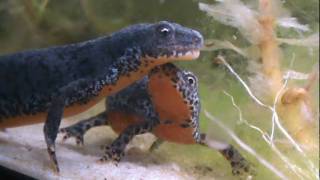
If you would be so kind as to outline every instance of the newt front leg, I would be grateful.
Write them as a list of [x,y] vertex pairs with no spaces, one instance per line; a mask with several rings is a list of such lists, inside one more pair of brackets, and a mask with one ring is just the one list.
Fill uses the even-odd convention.
[[101,159],[98,161],[103,162],[108,161],[110,160],[116,163],[118,163],[124,155],[124,150],[128,143],[132,140],[134,136],[142,134],[149,132],[152,132],[153,128],[159,124],[159,122],[149,121],[144,121],[144,122],[137,124],[131,125],[124,130],[112,143],[111,145],[108,145],[104,147],[105,151],[105,153]]
[[95,116],[85,120],[83,120],[71,126],[64,128],[60,129],[59,132],[65,134],[63,137],[63,141],[67,140],[68,138],[73,137],[76,139],[76,144],[79,145],[83,145],[84,143],[84,134],[89,130],[94,127],[105,125],[109,125],[107,115],[108,114],[104,111]]
[[69,99],[67,98],[74,96],[74,94],[77,94],[81,86],[88,86],[88,84],[92,83],[92,81],[85,79],[80,79],[79,81],[73,82],[62,88],[59,91],[52,99],[53,99],[50,106],[49,107],[48,112],[47,119],[44,126],[44,134],[48,152],[54,169],[57,172],[59,172],[59,168],[55,152],[55,142],[59,128],[61,120],[63,116],[63,110]]

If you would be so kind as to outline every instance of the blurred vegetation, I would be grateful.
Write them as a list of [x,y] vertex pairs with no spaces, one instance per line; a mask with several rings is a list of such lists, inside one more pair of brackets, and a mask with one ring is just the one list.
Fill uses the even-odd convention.
[[[9,53],[26,49],[45,47],[82,41],[96,37],[100,35],[109,34],[131,24],[145,22],[153,22],[163,20],[173,21],[197,29],[202,32],[205,38],[212,38],[230,41],[241,48],[250,44],[240,34],[237,29],[214,21],[203,12],[198,9],[199,0],[135,0],[110,0],[106,1],[100,0],[72,0],[64,1],[42,0],[0,0],[0,54]],[[177,63],[183,67],[192,70],[200,77],[200,92],[202,99],[202,106],[234,129],[237,135],[247,142],[267,159],[276,161],[268,149],[266,143],[260,140],[259,134],[240,124],[236,123],[238,119],[238,113],[234,108],[229,98],[221,92],[225,90],[234,96],[237,103],[243,108],[249,108],[252,112],[246,112],[243,116],[254,124],[267,130],[271,127],[270,115],[260,108],[254,105],[238,81],[231,76],[224,66],[213,61],[218,54],[223,54],[235,70],[246,80],[251,75],[247,68],[249,63],[242,57],[230,50],[221,50],[202,53],[200,60],[188,63]],[[182,163],[187,170],[193,167],[201,166],[213,168],[202,176],[209,177],[212,172],[214,177],[228,179],[232,178],[229,165],[216,153],[198,146],[186,147],[169,143],[165,146],[160,148],[163,158],[166,154],[173,155],[166,158]],[[300,23],[309,25],[310,31],[303,35],[311,34],[319,31],[319,0],[287,0],[283,4]],[[303,72],[309,72],[314,64],[319,61],[319,49],[312,51],[306,48],[282,45],[284,59],[281,63],[287,68],[293,51],[296,55],[296,60],[292,69]],[[218,128],[209,126],[203,115],[201,115],[201,126],[203,130],[210,131],[216,136],[222,139],[227,139],[224,133]],[[279,29],[277,32],[278,36],[292,37],[303,36],[302,34],[292,30]],[[258,179],[274,179],[268,170],[259,167]],[[313,88],[314,99],[319,99],[319,84]],[[246,0],[253,7],[258,6],[255,0]],[[205,0],[200,2],[214,3],[210,0]],[[251,160],[254,164],[258,164],[252,157]],[[319,101],[315,101],[316,105],[319,108]],[[194,168],[196,173],[202,170]],[[285,167],[278,167],[285,170]],[[315,162],[319,160],[317,156]]]

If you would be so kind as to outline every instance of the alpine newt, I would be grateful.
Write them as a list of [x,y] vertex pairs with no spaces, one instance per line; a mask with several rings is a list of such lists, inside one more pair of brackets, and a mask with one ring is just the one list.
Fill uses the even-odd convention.
[[180,59],[185,61],[196,59],[199,55],[199,50],[203,43],[203,39],[200,33],[175,23],[162,21],[154,24],[139,24],[130,26],[110,35],[79,43],[26,51],[0,56],[0,128],[7,128],[42,122],[45,120],[44,133],[48,151],[54,169],[59,173],[59,169],[55,153],[55,142],[62,117],[75,115],[88,109],[104,98],[119,91],[145,76],[155,66]]
[[172,64],[168,63],[154,68],[147,77],[114,95],[107,98],[106,104],[107,110],[94,117],[79,122],[71,126],[61,129],[60,132],[65,133],[63,139],[65,140],[71,137],[75,137],[77,144],[83,144],[83,135],[91,128],[97,126],[108,125],[119,134],[118,138],[110,145],[105,147],[105,155],[100,159],[101,161],[112,160],[118,162],[124,154],[124,150],[129,141],[136,135],[148,132],[152,132],[158,139],[150,148],[153,149],[164,141],[168,141],[183,144],[198,144],[216,149],[229,161],[232,167],[232,173],[236,175],[251,173],[250,165],[243,157],[236,148],[230,144],[216,140],[208,139],[205,133],[200,133],[199,126],[200,100],[198,92],[198,78],[190,71],[181,70]]

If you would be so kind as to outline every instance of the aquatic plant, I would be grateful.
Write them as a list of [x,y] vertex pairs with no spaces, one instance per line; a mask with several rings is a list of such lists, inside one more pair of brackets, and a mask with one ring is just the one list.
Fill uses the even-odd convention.
[[[248,42],[249,46],[243,47],[238,47],[229,41],[214,39],[208,39],[207,44],[204,50],[209,51],[221,49],[229,49],[234,51],[247,59],[249,64],[248,69],[252,74],[248,78],[248,82],[242,79],[228,63],[223,56],[218,56],[217,60],[226,66],[229,72],[233,74],[246,90],[249,96],[253,99],[255,103],[271,112],[273,117],[271,118],[272,126],[270,132],[263,130],[263,128],[255,126],[242,119],[242,113],[231,95],[226,93],[231,99],[234,106],[239,110],[241,122],[258,131],[263,139],[269,144],[272,150],[286,165],[291,172],[301,179],[311,179],[318,178],[319,171],[315,164],[309,159],[310,154],[317,154],[319,147],[319,139],[317,119],[319,114],[315,106],[315,98],[311,91],[319,76],[318,62],[314,62],[314,68],[308,73],[297,72],[291,68],[296,59],[295,52],[293,52],[290,58],[284,56],[281,45],[298,46],[312,50],[319,50],[319,33],[316,32],[310,35],[311,29],[306,25],[300,24],[296,18],[292,17],[279,0],[262,0],[258,1],[257,8],[253,8],[239,0],[220,0],[213,4],[198,3],[200,10],[204,11],[215,20],[221,23],[237,29],[240,33]],[[298,165],[293,162],[292,158],[286,155],[276,142],[280,138],[276,138],[276,134],[281,134],[297,153],[299,157],[304,159],[302,165]],[[284,28],[295,31],[302,36],[309,33],[306,37],[299,38],[281,37],[277,37],[277,31]],[[286,177],[279,171],[274,169],[270,166],[265,166],[278,175],[282,179]],[[283,66],[286,63],[282,62],[290,59],[289,67]],[[212,120],[213,116],[206,112],[207,118]],[[263,160],[257,158],[261,163],[265,165]],[[303,81],[303,85],[297,83],[297,81]],[[299,61],[307,61],[307,59],[299,59]],[[257,153],[253,154],[258,157]],[[233,137],[235,136],[229,133]]]

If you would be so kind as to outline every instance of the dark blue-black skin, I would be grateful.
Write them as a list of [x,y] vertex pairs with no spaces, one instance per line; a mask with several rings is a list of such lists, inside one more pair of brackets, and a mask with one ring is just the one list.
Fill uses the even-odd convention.
[[[144,24],[134,25],[108,36],[80,43],[43,49],[26,51],[7,55],[0,56],[0,121],[12,117],[23,114],[30,114],[45,111],[48,109],[52,98],[58,95],[61,88],[67,86],[71,83],[75,83],[77,87],[75,92],[71,93],[66,97],[67,101],[66,106],[74,102],[84,101],[98,93],[102,85],[115,83],[120,76],[134,70],[135,66],[139,65],[140,57],[146,56],[156,57],[165,55],[170,56],[174,51],[185,52],[191,49],[198,49],[202,44],[202,36],[197,32],[174,23],[162,22],[155,24]],[[160,32],[166,27],[171,32]],[[130,62],[131,70],[129,67]]]
[[78,103],[86,103],[93,97],[97,95],[104,86],[115,84],[120,77],[130,74],[130,72],[138,71],[139,66],[143,57],[151,57],[156,58],[162,56],[170,57],[174,56],[177,57],[179,52],[185,53],[191,50],[197,50],[203,45],[203,39],[200,33],[196,31],[182,26],[178,24],[164,21],[154,24],[139,24],[128,27],[110,35],[80,43],[21,52],[0,56],[0,124],[13,117],[17,117],[24,115],[36,114],[39,112],[46,112],[48,113],[44,128],[45,139],[48,147],[48,151],[56,171],[59,172],[58,166],[55,154],[55,141],[62,116],[65,107]]

